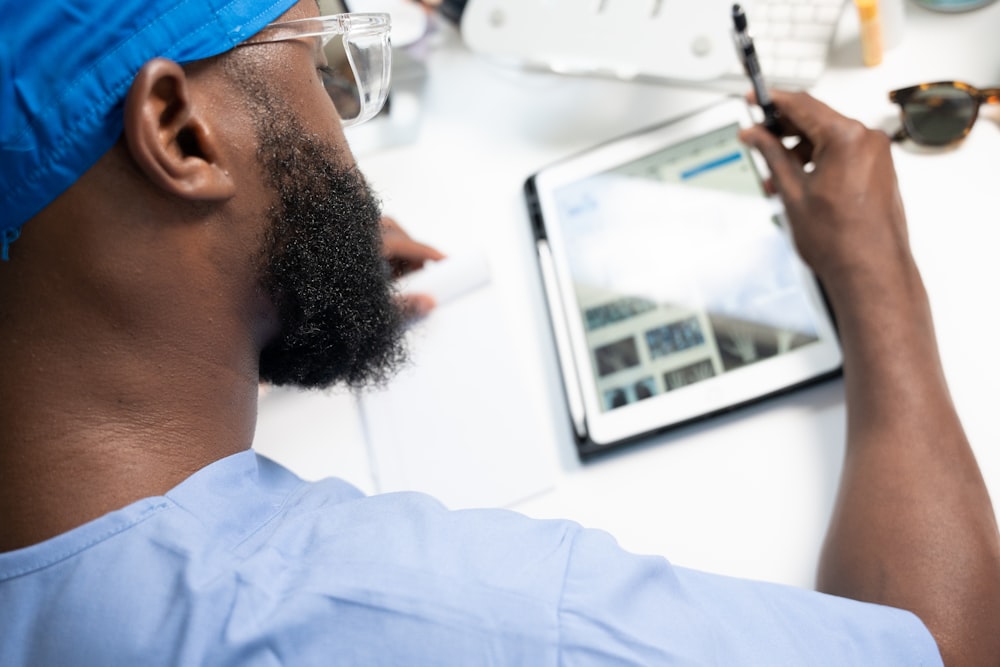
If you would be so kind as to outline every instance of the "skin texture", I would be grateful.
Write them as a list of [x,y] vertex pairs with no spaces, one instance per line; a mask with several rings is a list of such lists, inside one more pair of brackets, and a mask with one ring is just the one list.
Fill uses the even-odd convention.
[[774,92],[789,135],[803,137],[802,144],[790,150],[759,126],[743,133],[744,140],[761,151],[772,170],[772,184],[785,202],[797,249],[825,286],[838,323],[843,349],[848,422],[846,457],[837,502],[822,554],[817,583],[820,591],[904,608],[917,614],[935,637],[946,665],[996,665],[1000,659],[1000,538],[986,487],[949,395],[939,357],[927,295],[909,248],[904,211],[897,187],[887,136],[841,116],[806,94]]

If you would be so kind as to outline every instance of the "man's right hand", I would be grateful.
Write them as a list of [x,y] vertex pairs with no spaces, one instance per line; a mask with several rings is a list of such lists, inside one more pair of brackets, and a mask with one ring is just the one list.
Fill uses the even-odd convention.
[[838,282],[850,277],[872,280],[874,273],[884,272],[889,261],[895,259],[907,263],[910,257],[904,212],[898,189],[887,136],[879,131],[867,129],[857,121],[844,117],[808,94],[774,91],[773,98],[781,113],[785,135],[801,138],[791,150],[761,125],[742,132],[742,140],[760,151],[771,168],[773,188],[782,196],[799,253],[823,281]]

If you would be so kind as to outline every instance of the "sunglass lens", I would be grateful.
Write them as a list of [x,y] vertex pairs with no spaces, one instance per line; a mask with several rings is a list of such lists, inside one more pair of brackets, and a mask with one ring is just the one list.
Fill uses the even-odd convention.
[[976,102],[974,97],[964,90],[949,86],[936,86],[916,92],[903,106],[904,121],[908,134],[919,143],[927,145],[946,145],[962,137],[974,120],[976,109]]

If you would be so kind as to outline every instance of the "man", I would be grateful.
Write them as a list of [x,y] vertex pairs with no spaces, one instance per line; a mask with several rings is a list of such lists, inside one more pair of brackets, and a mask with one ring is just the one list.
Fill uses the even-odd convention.
[[[774,94],[791,132],[805,138],[792,152],[758,127],[743,134],[768,160],[789,212],[799,250],[824,282],[841,327],[850,424],[842,487],[821,564],[818,587],[831,595],[698,573],[625,553],[605,534],[565,522],[540,522],[501,510],[450,512],[418,493],[364,497],[339,479],[309,485],[251,451],[258,380],[313,386],[379,381],[399,358],[400,315],[379,256],[379,211],[355,167],[322,79],[326,66],[316,33],[342,27],[336,20],[292,22],[317,16],[314,0],[126,3],[97,0],[43,12],[3,0],[1,164],[5,261],[0,271],[0,665],[545,664],[937,664],[995,664],[1000,653],[1000,549],[991,505],[942,378],[926,295],[910,254],[887,141],[803,94]],[[379,34],[348,31],[370,64],[378,60]],[[366,70],[358,84],[378,87]]]

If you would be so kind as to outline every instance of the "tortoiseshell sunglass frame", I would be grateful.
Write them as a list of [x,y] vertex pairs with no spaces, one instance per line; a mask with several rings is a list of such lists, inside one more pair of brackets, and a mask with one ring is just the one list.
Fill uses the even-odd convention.
[[[981,89],[960,81],[941,81],[937,82],[925,83],[894,90],[889,93],[889,100],[900,106],[903,125],[892,138],[894,142],[910,138],[920,144],[934,146],[949,146],[962,140],[967,136],[977,119],[980,106],[984,104],[1000,104],[1000,87]],[[934,88],[949,88],[967,93],[973,104],[972,111],[969,121],[959,135],[942,142],[929,142],[913,134],[908,128],[906,105],[918,94]]]

